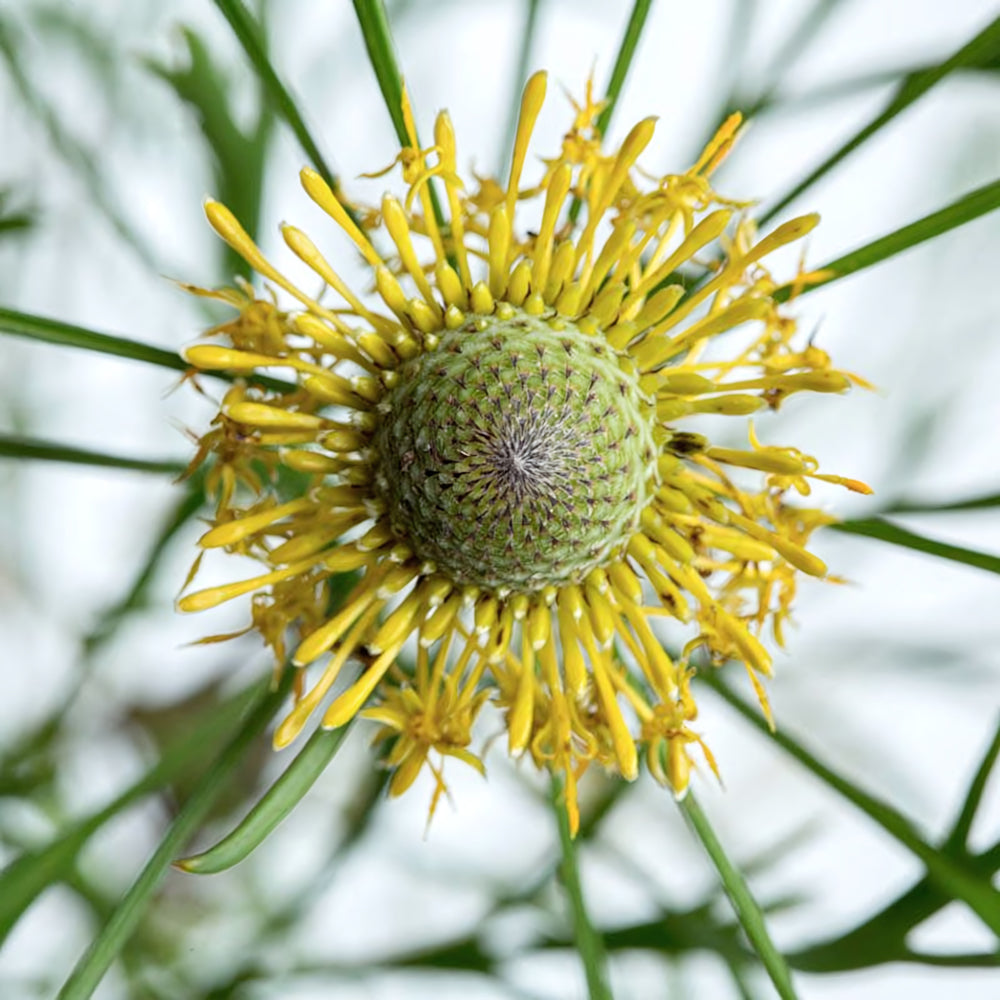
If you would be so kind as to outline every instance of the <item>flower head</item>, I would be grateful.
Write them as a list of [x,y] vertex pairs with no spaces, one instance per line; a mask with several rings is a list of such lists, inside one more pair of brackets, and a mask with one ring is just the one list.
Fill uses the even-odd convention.
[[[266,567],[258,577],[189,594],[179,604],[191,611],[253,593],[254,625],[280,657],[292,632],[297,701],[275,735],[276,746],[288,745],[323,704],[322,725],[337,728],[359,714],[380,722],[395,794],[406,789],[426,763],[435,770],[435,804],[445,785],[432,753],[482,767],[471,748],[475,718],[488,702],[503,714],[509,751],[564,774],[570,822],[577,824],[576,781],[593,761],[633,780],[642,750],[653,775],[680,795],[687,786],[695,745],[716,768],[693,723],[692,652],[709,664],[743,661],[767,710],[760,676],[770,674],[770,657],[758,636],[770,622],[779,641],[800,572],[823,578],[826,566],[804,546],[825,515],[785,502],[818,478],[866,491],[862,484],[817,473],[815,460],[793,449],[762,445],[750,426],[748,450],[715,446],[688,422],[701,413],[747,417],[801,391],[840,392],[852,381],[816,347],[796,343],[794,319],[779,309],[764,258],[812,230],[816,216],[797,217],[759,239],[741,204],[715,194],[709,177],[735,141],[739,118],[730,118],[690,170],[648,182],[636,165],[655,128],[651,118],[637,124],[617,150],[603,151],[595,120],[600,108],[588,92],[556,157],[544,159],[541,180],[524,181],[529,141],[546,91],[544,73],[526,85],[507,185],[484,179],[468,191],[458,174],[455,140],[447,113],[438,116],[432,147],[420,148],[408,103],[403,106],[411,140],[398,159],[407,189],[403,202],[387,194],[378,210],[351,207],[314,170],[302,170],[302,185],[371,266],[375,297],[352,291],[305,233],[287,224],[282,231],[289,248],[324,282],[324,295],[313,299],[271,265],[224,206],[208,202],[211,225],[261,276],[298,303],[290,310],[244,292],[218,293],[240,311],[239,319],[210,332],[227,340],[186,351],[194,368],[292,377],[287,389],[238,384],[202,444],[222,471],[216,522],[200,545],[253,555]],[[668,655],[654,627],[656,617],[683,623],[680,655]],[[307,477],[307,485],[290,495],[277,474],[284,468]],[[329,694],[350,665],[360,666],[330,700]],[[757,473],[757,487],[742,485],[748,469]],[[415,639],[415,665],[403,651]]]

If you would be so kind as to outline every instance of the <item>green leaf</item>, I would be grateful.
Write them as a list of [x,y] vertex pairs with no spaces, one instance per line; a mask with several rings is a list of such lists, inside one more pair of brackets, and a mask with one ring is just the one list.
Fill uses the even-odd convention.
[[1000,724],[998,724],[996,731],[971,782],[958,817],[944,845],[946,850],[966,849],[971,829],[981,804],[987,784],[1000,755]]
[[576,846],[570,828],[570,822],[566,806],[562,778],[552,775],[550,798],[557,822],[561,854],[560,873],[571,907],[576,948],[584,967],[590,1000],[613,1000],[607,974],[604,944],[590,918],[585,904],[576,853]]
[[729,859],[704,813],[691,791],[677,804],[700,841],[716,869],[741,925],[765,968],[779,996],[784,1000],[796,1000],[796,994],[786,962],[772,941],[761,910],[742,875]]
[[194,791],[178,812],[149,861],[79,961],[58,995],[58,1000],[85,1000],[91,996],[111,964],[133,933],[175,858],[189,840],[210,810],[216,798],[221,794],[252,744],[259,737],[281,705],[291,686],[294,670],[286,669],[277,688],[257,700],[242,725],[198,783]]
[[844,533],[860,535],[918,551],[994,573],[1000,573],[1000,556],[992,555],[928,538],[891,523],[881,518],[871,518],[846,521],[830,525],[832,529]]
[[629,72],[652,4],[652,0],[635,0],[619,49],[605,95],[606,105],[596,120],[596,127],[602,136],[606,134],[616,108],[619,96]]
[[[805,285],[796,291],[798,296],[881,262],[902,252],[995,210],[1000,206],[1000,179],[966,194],[948,206],[861,247],[814,270],[829,273],[822,279]],[[785,285],[775,291],[774,301],[783,302],[789,300],[795,285]]]
[[317,729],[294,760],[237,827],[211,848],[198,854],[175,862],[175,866],[185,871],[198,874],[212,874],[231,868],[249,856],[289,814],[310,789],[340,748],[351,727],[347,725],[332,731]]
[[932,513],[979,510],[1000,506],[1000,492],[984,496],[939,503],[933,502],[913,501],[904,499],[893,503],[886,512],[891,514],[904,513]]
[[0,944],[4,940],[22,914],[47,887],[72,875],[79,852],[98,829],[138,801],[172,782],[178,774],[203,758],[207,748],[216,744],[220,730],[225,731],[246,709],[249,703],[265,689],[266,682],[254,684],[221,704],[214,704],[205,717],[197,719],[180,739],[162,753],[157,761],[144,775],[107,805],[91,815],[78,821],[43,848],[21,855],[0,872]]
[[339,181],[313,138],[295,99],[275,71],[268,57],[259,25],[240,0],[215,0],[215,5],[226,19],[245,52],[275,108],[292,130],[303,150],[317,171],[335,192],[339,190]]
[[998,17],[958,51],[942,62],[905,78],[886,107],[844,144],[783,196],[757,220],[761,224],[767,222],[902,112],[953,71],[992,62],[1000,52],[1000,17]]
[[73,347],[151,364],[181,372],[188,370],[188,364],[176,353],[125,338],[93,331],[56,320],[27,314],[0,307],[0,332],[69,347]]
[[1000,895],[982,874],[981,867],[971,863],[966,857],[953,857],[929,844],[917,831],[912,822],[895,809],[842,777],[782,731],[772,732],[757,710],[746,702],[711,673],[702,673],[698,678],[714,690],[745,719],[836,792],[863,812],[889,835],[921,860],[933,882],[953,899],[963,901],[1000,938]]
[[[367,53],[378,83],[400,145],[405,148],[410,145],[402,110],[403,86],[388,19],[382,0],[353,0],[356,16],[361,29]],[[441,228],[446,227],[433,180],[427,184],[435,219]]]
[[[66,347],[72,347],[150,364],[181,372],[190,371],[190,365],[176,353],[126,338],[94,331],[50,318],[36,316],[0,307],[0,332]],[[248,381],[282,392],[294,389],[293,384],[272,378],[254,374],[247,377]],[[227,372],[203,371],[198,373],[231,382],[237,377]]]
[[[653,0],[634,0],[633,7],[625,29],[605,95],[606,105],[594,123],[601,136],[605,135],[614,113],[620,93],[628,74]],[[575,196],[570,205],[568,216],[572,223],[576,222],[582,207],[582,201]]]
[[36,459],[172,475],[177,475],[184,471],[186,463],[173,460],[153,460],[119,456],[0,432],[0,457],[20,459]]

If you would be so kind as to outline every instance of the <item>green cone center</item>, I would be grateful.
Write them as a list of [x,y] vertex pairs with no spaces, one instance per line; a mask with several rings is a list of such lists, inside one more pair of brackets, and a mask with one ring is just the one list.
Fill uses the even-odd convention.
[[527,592],[579,579],[618,552],[635,531],[652,486],[655,458],[650,401],[641,394],[636,376],[601,336],[589,336],[565,319],[539,319],[515,310],[510,318],[474,317],[461,327],[443,334],[438,347],[404,363],[383,402],[376,432],[376,489],[387,507],[394,531],[419,556],[458,583],[493,589]]

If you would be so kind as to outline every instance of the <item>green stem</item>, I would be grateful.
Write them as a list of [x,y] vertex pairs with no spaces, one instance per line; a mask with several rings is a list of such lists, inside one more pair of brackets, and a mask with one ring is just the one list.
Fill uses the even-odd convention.
[[109,967],[134,932],[173,861],[203,821],[254,741],[258,738],[282,703],[291,685],[294,671],[288,668],[276,690],[267,692],[255,705],[239,730],[196,786],[190,797],[177,814],[155,851],[108,921],[80,959],[58,995],[58,1000],[87,1000],[98,986]]
[[963,902],[1000,938],[1000,895],[967,856],[953,857],[929,844],[918,832],[913,823],[899,811],[843,778],[782,731],[773,732],[757,711],[711,673],[707,672],[698,676],[750,723],[831,788],[862,811],[888,834],[910,851],[924,864],[931,880],[953,899]]
[[339,191],[339,181],[320,151],[298,108],[297,103],[288,89],[281,81],[271,64],[264,46],[259,25],[239,0],[215,0],[215,5],[224,16],[258,75],[268,96],[281,116],[292,130],[302,148],[317,170],[334,192]]
[[0,307],[0,332],[28,338],[61,346],[73,347],[151,364],[181,372],[187,371],[189,366],[179,355],[173,352],[125,338],[93,331],[57,320],[31,315]]
[[[122,337],[98,332],[50,318],[28,314],[0,307],[0,332],[66,347],[71,347],[145,363],[184,373],[192,368],[184,359],[174,352]],[[256,384],[281,392],[292,391],[296,386],[282,380],[254,374],[247,379]],[[226,371],[201,371],[200,375],[210,376],[231,382],[237,377]]]
[[[962,196],[947,206],[813,270],[830,272],[823,280],[808,284],[797,291],[801,295],[881,262],[908,249],[976,219],[1000,207],[1000,180],[996,180]],[[773,297],[776,302],[784,302],[790,298],[795,285],[788,285],[778,288]]]
[[860,535],[967,565],[990,572],[1000,574],[1000,557],[925,537],[880,518],[870,518],[834,523],[831,528],[843,533]]
[[631,14],[625,30],[605,96],[606,105],[596,120],[596,128],[602,136],[606,134],[618,102],[619,96],[629,71],[652,4],[652,0],[635,0]]
[[584,967],[590,1000],[613,1000],[607,975],[605,951],[603,941],[590,919],[585,904],[574,842],[565,803],[563,782],[561,778],[553,775],[550,796],[553,809],[556,815],[561,853],[560,874],[569,899],[572,912],[575,942]]
[[291,812],[323,772],[340,748],[351,727],[347,725],[332,731],[317,729],[297,756],[237,827],[212,847],[196,855],[176,861],[175,866],[187,872],[198,874],[212,874],[231,868],[249,856]]
[[704,813],[690,791],[678,805],[702,844],[717,871],[742,927],[764,966],[782,1000],[797,1000],[789,970],[784,958],[775,946],[767,929],[762,911],[750,891],[742,875],[729,859]]
[[945,61],[906,78],[884,110],[781,198],[757,220],[761,225],[772,218],[908,107],[956,69],[983,64],[993,59],[1000,50],[1000,18],[996,18],[972,39]]
[[23,436],[0,433],[0,458],[35,459],[171,475],[177,475],[184,471],[186,463],[170,460],[151,460],[106,454],[86,449],[28,438]]
[[[369,58],[399,142],[402,147],[410,146],[411,141],[407,131],[402,109],[403,85],[386,11],[382,0],[352,0]],[[445,222],[433,181],[427,181],[434,215],[439,227],[444,228]]]
[[[605,96],[606,105],[595,122],[596,129],[602,137],[606,134],[615,110],[620,93],[628,74],[649,12],[652,5],[652,0],[635,0],[619,49]],[[581,199],[575,197],[571,203],[568,214],[570,221],[575,223],[579,215],[582,205]]]

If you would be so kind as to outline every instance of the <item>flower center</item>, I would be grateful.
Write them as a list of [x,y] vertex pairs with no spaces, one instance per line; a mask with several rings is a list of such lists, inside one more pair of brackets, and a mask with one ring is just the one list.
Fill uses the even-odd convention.
[[627,363],[600,337],[588,335],[563,318],[541,319],[507,306],[505,318],[475,316],[458,329],[443,333],[438,347],[401,365],[398,380],[385,396],[376,435],[376,489],[387,506],[393,529],[416,553],[458,583],[502,590],[530,591],[579,579],[621,549],[638,527],[640,514],[651,494],[655,473],[652,409]]

